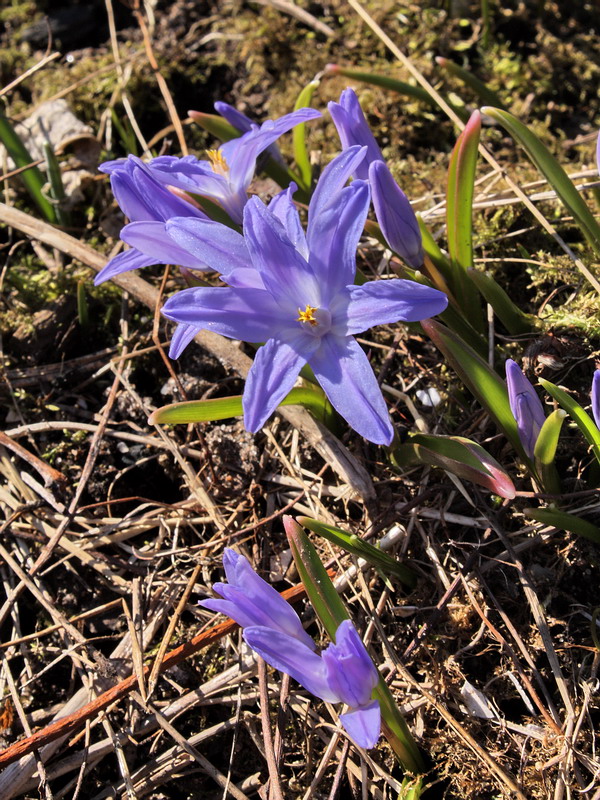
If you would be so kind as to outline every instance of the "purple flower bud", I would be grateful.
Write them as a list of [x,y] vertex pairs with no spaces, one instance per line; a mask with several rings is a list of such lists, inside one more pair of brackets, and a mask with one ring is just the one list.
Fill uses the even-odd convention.
[[391,249],[397,253],[410,265],[418,269],[423,265],[423,257],[422,238],[417,218],[407,197],[394,179],[387,165],[382,161],[376,161],[369,166],[369,182],[371,186],[373,204],[376,216],[384,236]]
[[600,370],[597,369],[594,374],[593,378],[591,394],[592,413],[597,427],[600,429]]
[[217,101],[214,105],[215,110],[232,126],[242,133],[250,131],[255,123],[247,116],[229,104],[222,101]]
[[535,445],[541,429],[546,419],[543,407],[536,392],[517,364],[509,358],[505,364],[507,385],[511,410],[516,421],[520,439],[524,449],[529,458],[533,458]]
[[357,165],[354,176],[360,179],[369,181],[371,187],[373,204],[378,223],[389,246],[413,267],[420,268],[423,262],[422,239],[416,216],[408,199],[395,181],[383,158],[381,151],[367,123],[356,95],[352,89],[348,88],[342,92],[339,103],[329,102],[328,107],[344,149],[357,145],[367,147],[366,158]]
[[263,626],[291,637],[305,647],[312,650],[316,649],[313,640],[304,630],[300,619],[294,610],[273,587],[257,575],[246,558],[228,547],[224,552],[223,563],[228,583],[218,583],[213,586],[214,591],[224,599],[208,599],[200,602],[201,606],[228,615],[242,627],[253,626]]

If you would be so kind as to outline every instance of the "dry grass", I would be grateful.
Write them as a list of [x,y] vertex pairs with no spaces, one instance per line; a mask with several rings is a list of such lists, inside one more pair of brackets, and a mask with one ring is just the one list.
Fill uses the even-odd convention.
[[[126,274],[114,282],[125,292],[112,337],[63,361],[9,365],[2,377],[8,415],[0,441],[0,575],[3,585],[0,691],[5,750],[0,751],[0,798],[253,798],[395,798],[407,791],[385,743],[366,754],[350,744],[331,706],[317,702],[282,675],[259,668],[232,623],[218,624],[194,602],[219,578],[222,547],[236,545],[282,590],[298,582],[280,525],[283,513],[306,514],[355,532],[411,563],[420,579],[411,594],[324,542],[317,545],[430,764],[431,797],[600,798],[600,766],[595,735],[598,725],[597,549],[566,534],[527,523],[521,511],[535,497],[525,479],[518,479],[518,499],[499,505],[472,486],[432,469],[394,473],[381,451],[347,434],[341,442],[300,408],[284,408],[257,436],[249,436],[238,422],[165,430],[145,420],[167,397],[236,393],[251,361],[238,345],[207,332],[198,335],[196,349],[173,367],[165,356],[168,334],[160,322],[161,297],[177,285],[177,277],[166,273],[161,280]],[[516,475],[518,466],[480,410],[462,394],[421,332],[386,326],[363,337],[398,426],[474,436]],[[493,155],[490,170],[480,177],[476,206],[486,219],[508,205],[529,225],[543,226],[572,263],[568,275],[581,289],[588,263],[568,245],[553,193],[539,181],[508,179]],[[18,210],[14,191],[0,209],[10,233],[4,248],[3,282],[24,248],[33,242],[51,268],[100,270],[107,254]],[[175,132],[180,142],[190,129],[178,116],[153,51],[152,20],[139,11],[141,51],[122,55],[114,25],[111,29],[115,94],[146,147],[126,89],[130,66],[148,58],[168,112],[150,147]],[[588,455],[572,433],[562,458],[573,512],[595,517],[600,506],[580,479]],[[491,233],[482,262],[557,266],[552,247],[521,258],[498,255]],[[414,407],[414,390],[435,384],[446,397],[439,411]],[[445,214],[440,184],[418,201],[435,227]],[[359,253],[364,270],[388,270],[379,249],[368,240]],[[316,637],[322,636],[299,590],[287,588]],[[596,173],[574,166],[569,171],[589,185]]]

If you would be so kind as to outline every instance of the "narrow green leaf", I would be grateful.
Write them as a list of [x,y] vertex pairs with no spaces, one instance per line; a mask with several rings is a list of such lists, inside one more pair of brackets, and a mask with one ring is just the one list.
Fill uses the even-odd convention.
[[420,323],[426,333],[445,356],[454,370],[502,431],[527,465],[532,466],[531,462],[525,454],[518,434],[517,425],[511,410],[505,383],[487,363],[456,334],[433,320],[425,320]]
[[284,516],[283,521],[295,564],[309,600],[331,639],[335,642],[335,635],[339,626],[349,615],[314,547],[300,526],[290,516]]
[[543,509],[526,508],[522,511],[525,515],[545,525],[550,525],[560,530],[564,530],[570,532],[587,539],[597,544],[600,544],[600,529],[588,521],[569,513],[555,510]]
[[555,456],[561,429],[567,413],[561,409],[557,409],[547,417],[541,429],[535,444],[534,451],[534,458],[544,465],[553,463]]
[[[149,424],[185,424],[212,421],[243,416],[242,395],[222,398],[192,401],[170,404],[155,410],[149,418]],[[279,405],[283,406],[292,405],[302,405],[312,411],[317,418],[322,419],[328,412],[327,406],[328,402],[326,397],[319,387],[296,387],[289,393]]]
[[595,252],[600,256],[600,226],[584,200],[563,168],[537,136],[529,130],[527,126],[507,111],[487,106],[481,109],[483,113],[500,123],[517,142],[522,146],[533,163],[554,189],[560,199],[579,225]]
[[[448,248],[455,275],[462,275],[469,268],[473,266],[472,233],[472,207],[478,150],[481,127],[481,114],[475,110],[457,140],[450,159],[446,199]],[[463,285],[457,281],[456,290]]]
[[468,275],[479,290],[487,303],[490,305],[509,333],[514,336],[531,332],[540,327],[540,321],[532,315],[523,313],[504,290],[489,273],[479,271],[475,269],[468,269]]
[[491,24],[490,4],[489,0],[481,0],[482,28],[482,36],[481,41],[482,47],[485,51],[489,48]]
[[116,108],[111,108],[111,121],[119,136],[123,149],[126,153],[130,153],[137,156],[139,155],[138,142],[136,135],[132,128],[131,123],[128,116],[124,115],[122,120],[117,112]]
[[393,574],[401,581],[411,589],[416,585],[416,575],[411,569],[377,547],[355,535],[333,526],[308,517],[298,517],[296,522],[317,534],[327,539],[352,554],[363,559],[384,572]]
[[451,59],[440,57],[436,57],[436,62],[448,72],[456,77],[475,92],[482,103],[503,109],[504,107],[497,94],[490,89],[470,71],[462,67]]
[[50,185],[50,193],[59,225],[67,226],[71,224],[70,216],[68,212],[65,208],[65,201],[66,197],[60,167],[52,146],[50,142],[44,142],[43,147],[48,178]]
[[563,409],[557,409],[547,417],[540,431],[534,447],[534,461],[541,484],[544,491],[553,494],[559,494],[561,490],[560,481],[554,461],[562,424],[567,414]]
[[[46,220],[53,224],[57,222],[55,210],[52,204],[45,195],[44,190],[46,180],[42,173],[37,166],[32,166],[20,173],[20,177],[31,197]],[[0,112],[0,139],[14,163],[17,169],[25,167],[33,162],[33,160],[19,136],[1,109]]]
[[[294,157],[301,181],[300,186],[306,191],[310,191],[312,183],[312,167],[306,143],[306,124],[302,123],[295,126],[292,131],[293,139]],[[310,106],[314,92],[321,83],[315,79],[306,85],[299,94],[294,107],[294,111]]]
[[546,390],[572,418],[592,448],[599,463],[600,463],[600,432],[592,419],[585,411],[582,406],[578,403],[565,391],[556,385],[547,380],[540,378],[539,382]]
[[446,200],[447,218],[447,234],[452,272],[451,286],[461,308],[464,313],[468,314],[470,321],[477,330],[483,331],[483,318],[480,311],[479,297],[471,281],[467,279],[466,271],[473,266],[472,222],[472,208],[481,123],[481,115],[475,110],[460,135],[453,150],[449,165]]
[[467,317],[443,279],[436,271],[435,265],[430,262],[426,254],[423,269],[428,273],[425,274],[419,270],[414,270],[404,264],[392,264],[393,271],[402,278],[407,278],[423,285],[431,286],[444,292],[448,296],[449,304],[445,311],[438,315],[438,317],[481,355],[487,354],[488,349],[487,342],[480,333],[473,328]]
[[[308,597],[330,638],[335,642],[335,636],[339,626],[349,615],[317,553],[307,536],[297,523],[290,516],[284,516],[283,521],[294,560]],[[372,698],[379,701],[381,709],[383,731],[400,762],[407,771],[416,774],[425,772],[425,766],[420,752],[400,711],[385,681],[381,677],[372,694]]]
[[89,310],[87,301],[85,288],[87,281],[80,280],[77,284],[77,300],[78,318],[80,326],[84,330],[89,327]]
[[205,130],[223,142],[230,141],[231,139],[238,138],[242,135],[242,132],[236,128],[219,115],[194,111],[190,111],[189,116],[199,125]]
[[513,499],[516,495],[512,481],[500,464],[480,445],[464,437],[423,434],[409,434],[409,441],[396,447],[391,456],[399,466],[408,466],[420,464],[441,468],[459,477],[485,487],[490,491],[504,498]]
[[442,251],[425,222],[420,212],[416,212],[416,216],[418,221],[421,234],[424,253],[428,256],[447,282],[452,281],[452,269],[450,261],[447,255]]
[[[384,75],[342,67],[336,64],[327,64],[326,73],[332,75],[342,75],[361,82],[381,87],[426,103],[434,108],[438,108],[437,101],[422,87],[407,83]],[[463,106],[446,97],[445,99],[462,121],[466,121],[468,114]]]

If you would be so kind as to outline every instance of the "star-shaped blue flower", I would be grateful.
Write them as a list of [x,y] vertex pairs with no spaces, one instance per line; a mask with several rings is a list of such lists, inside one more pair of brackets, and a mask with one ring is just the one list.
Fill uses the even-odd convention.
[[[247,379],[243,396],[244,422],[249,431],[258,431],[292,388],[303,365],[308,363],[333,406],[359,434],[378,444],[390,444],[394,434],[383,396],[367,357],[353,336],[378,324],[421,320],[441,312],[447,307],[447,296],[436,290],[404,279],[380,280],[360,286],[354,285],[356,252],[370,203],[369,184],[359,179],[344,188],[347,179],[367,150],[356,146],[342,153],[323,173],[310,204],[306,237],[297,213],[287,194],[271,210],[254,196],[244,208],[244,236],[236,239],[223,231],[227,241],[235,242],[233,257],[223,256],[223,265],[210,264],[221,272],[225,280],[237,278],[236,286],[186,289],[169,298],[162,311],[167,318],[195,329],[209,329],[228,337],[264,344],[257,353]],[[177,245],[196,250],[198,257],[218,260],[223,248],[219,227],[183,217],[166,224]]]

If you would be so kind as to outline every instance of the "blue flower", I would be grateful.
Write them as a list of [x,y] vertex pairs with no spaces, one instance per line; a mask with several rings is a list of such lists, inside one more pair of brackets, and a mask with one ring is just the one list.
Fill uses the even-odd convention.
[[596,370],[594,373],[591,394],[591,404],[593,416],[597,427],[600,429],[600,370]]
[[244,628],[243,635],[248,645],[273,667],[290,675],[314,695],[327,702],[347,704],[351,709],[340,716],[340,720],[355,741],[362,747],[371,748],[377,743],[380,731],[380,709],[378,701],[370,698],[379,678],[379,674],[352,623],[348,620],[341,623],[336,632],[335,639],[319,656],[312,638],[303,629],[300,619],[290,605],[267,583],[256,574],[247,560],[230,549],[226,549],[222,559],[229,584],[216,583],[213,588],[223,599],[211,599],[200,602],[202,606],[228,615]]
[[303,108],[275,120],[268,120],[260,126],[254,126],[241,136],[225,143],[218,150],[208,150],[209,160],[199,160],[192,156],[181,158],[166,156],[158,157],[152,161],[152,172],[158,181],[192,194],[203,195],[220,204],[235,223],[242,223],[243,210],[247,200],[247,191],[255,172],[257,157],[277,140],[280,136],[299,124],[322,116],[316,109]]
[[100,166],[101,171],[110,173],[113,192],[121,210],[132,221],[121,230],[121,238],[133,248],[116,256],[96,276],[94,283],[98,284],[123,272],[160,263],[173,263],[190,268],[203,270],[210,267],[174,245],[165,232],[165,222],[172,217],[191,217],[211,222],[187,193],[205,196],[221,205],[234,222],[241,223],[248,189],[254,174],[258,156],[272,145],[276,139],[296,125],[321,116],[320,112],[306,107],[274,121],[268,120],[261,126],[250,124],[250,129],[244,135],[225,144],[217,150],[208,150],[209,160],[199,160],[194,156],[177,157],[160,156],[146,163],[131,155],[127,158],[106,162]]
[[515,361],[508,358],[505,365],[507,386],[511,411],[517,423],[518,434],[524,449],[529,458],[533,458],[535,445],[541,429],[546,419],[542,404],[532,385],[525,376]]
[[316,649],[311,637],[305,632],[300,619],[290,604],[285,601],[277,591],[254,571],[247,559],[230,548],[226,548],[223,557],[223,564],[228,583],[215,583],[212,589],[224,599],[208,599],[199,603],[204,607],[214,611],[223,613],[235,620],[241,627],[256,626],[264,626],[293,638],[312,650]]
[[[230,283],[243,272],[242,286],[185,289],[168,299],[162,314],[175,322],[215,331],[225,336],[249,342],[267,342],[258,351],[248,376],[243,396],[244,418],[247,429],[254,432],[261,428],[293,386],[303,365],[308,363],[333,406],[359,434],[376,443],[391,444],[394,433],[381,391],[367,358],[353,336],[375,325],[403,321],[417,321],[442,312],[447,306],[447,296],[436,290],[404,279],[380,280],[360,286],[353,285],[356,267],[355,256],[371,199],[367,182],[358,179],[343,189],[346,179],[366,150],[357,147],[343,153],[324,172],[310,202],[306,237],[289,196],[280,196],[271,210],[253,196],[244,209],[244,242],[250,261],[245,263],[241,237],[236,241],[234,269],[231,256],[220,270]],[[192,249],[196,256],[218,269],[217,251],[222,247],[217,229],[208,227],[200,220],[176,219],[165,226],[178,245]]]
[[[94,277],[96,285],[127,271],[160,263],[175,263],[194,268],[205,268],[187,253],[174,245],[165,233],[164,224],[170,218],[183,216],[206,220],[205,214],[195,206],[190,198],[185,199],[176,195],[156,179],[150,166],[133,155],[127,158],[103,163],[99,169],[109,174],[113,193],[123,213],[131,220],[133,225],[143,223],[145,232],[143,252],[135,248],[119,253]],[[128,224],[120,231],[123,241],[128,242]],[[170,245],[165,253],[165,244]]]
[[357,178],[369,181],[375,213],[383,234],[391,249],[400,255],[407,263],[416,268],[422,267],[423,261],[422,240],[417,219],[408,199],[395,181],[385,162],[380,149],[367,123],[355,93],[350,87],[341,93],[339,103],[329,102],[328,107],[344,149],[358,144],[367,148],[366,158],[357,169],[355,174]]

